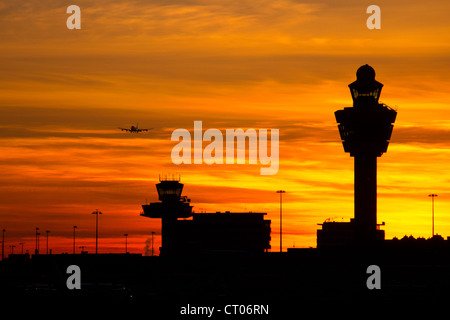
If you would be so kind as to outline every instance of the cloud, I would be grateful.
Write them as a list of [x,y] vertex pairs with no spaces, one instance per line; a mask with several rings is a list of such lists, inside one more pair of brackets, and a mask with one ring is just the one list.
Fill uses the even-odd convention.
[[[202,37],[212,38],[218,35],[255,33],[255,30],[263,28],[267,31],[283,28],[290,28],[303,23],[309,19],[311,14],[317,12],[319,6],[315,4],[306,4],[285,0],[275,2],[266,0],[261,1],[257,4],[250,0],[238,1],[116,1],[80,1],[76,4],[81,7],[82,17],[82,31],[90,32],[88,38],[99,40],[106,36],[113,37],[118,40],[126,40],[132,42],[153,39],[157,36],[163,38],[169,37],[173,42],[182,37],[198,38]],[[4,22],[0,24],[5,40],[14,40],[14,29],[17,35],[22,37],[31,36],[35,44],[37,40],[42,40],[48,43],[54,41],[60,41],[67,43],[62,37],[69,35],[68,31],[65,27],[65,22],[68,16],[65,11],[66,7],[60,1],[44,0],[13,3],[5,3],[0,10],[2,21],[8,21],[8,28]],[[82,41],[87,38],[79,32],[74,38]],[[72,32],[70,36],[76,34]]]
[[450,148],[450,129],[442,128],[424,127],[416,126],[411,127],[401,127],[395,128],[392,139],[395,143],[404,144],[413,144],[415,143],[422,144],[425,149],[427,144],[434,148],[438,145],[443,148]]

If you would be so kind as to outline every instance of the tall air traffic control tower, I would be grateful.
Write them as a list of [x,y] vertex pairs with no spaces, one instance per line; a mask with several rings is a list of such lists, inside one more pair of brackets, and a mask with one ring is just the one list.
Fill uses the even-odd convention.
[[375,80],[375,70],[367,64],[360,67],[356,72],[357,80],[349,85],[353,101],[353,107],[349,107],[336,111],[335,115],[345,152],[349,152],[354,159],[354,219],[349,223],[337,223],[329,222],[322,224],[322,230],[318,230],[318,247],[332,246],[338,244],[354,243],[364,245],[371,244],[384,238],[384,230],[379,230],[377,223],[377,158],[387,151],[397,112],[384,104],[378,102],[383,84]]

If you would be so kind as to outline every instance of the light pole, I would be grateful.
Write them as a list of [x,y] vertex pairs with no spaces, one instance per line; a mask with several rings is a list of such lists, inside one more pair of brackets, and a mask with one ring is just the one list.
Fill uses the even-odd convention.
[[98,252],[98,216],[103,213],[101,212],[97,209],[95,209],[97,210],[91,213],[96,215],[96,255]]
[[46,230],[46,252],[47,256],[49,254],[49,250],[48,243],[49,235],[50,231],[48,230]]
[[73,254],[75,254],[75,231],[77,227],[78,226],[73,226]]
[[2,229],[2,261],[4,258],[4,235],[6,230],[4,229]]
[[434,236],[434,198],[438,196],[437,194],[429,194],[428,196],[432,198],[432,236]]
[[125,238],[125,253],[127,254],[128,253],[127,250],[127,240],[128,234],[124,234]]
[[152,257],[154,254],[154,244],[153,246],[154,240],[154,236],[155,232],[152,231]]
[[39,237],[40,233],[39,232],[38,233],[39,229],[40,228],[36,227],[36,246],[35,253],[36,255],[39,254]]
[[24,252],[24,244],[25,243],[21,242],[18,244],[21,245],[21,253],[23,256]]
[[278,190],[275,192],[280,194],[280,252],[282,252],[282,194],[287,192],[284,190]]

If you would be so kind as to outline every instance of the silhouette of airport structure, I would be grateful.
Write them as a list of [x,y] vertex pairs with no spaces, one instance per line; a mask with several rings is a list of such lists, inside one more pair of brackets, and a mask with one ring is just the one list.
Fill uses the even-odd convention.
[[[385,237],[384,230],[379,228],[385,223],[377,224],[377,158],[387,151],[397,113],[395,110],[378,102],[383,84],[375,80],[375,70],[367,64],[360,67],[356,72],[357,79],[349,85],[354,106],[335,111],[335,115],[344,149],[354,160],[354,218],[349,222],[325,222],[319,225],[323,228],[317,231],[317,248],[348,247],[367,247],[381,244]],[[160,254],[180,254],[188,252],[203,252],[220,250],[231,251],[262,252],[270,249],[270,220],[264,220],[265,213],[233,213],[229,212],[203,213],[193,213],[189,198],[180,195],[184,186],[178,180],[160,179],[157,189],[160,202],[143,205],[144,217],[162,219],[162,243]],[[193,220],[178,220],[191,217]]]
[[317,230],[317,248],[326,247],[354,245],[364,246],[377,244],[384,239],[384,230],[379,229],[382,224],[377,224],[377,158],[387,151],[397,113],[396,111],[384,104],[378,102],[383,84],[375,80],[375,70],[367,64],[360,67],[357,71],[357,80],[349,85],[350,90],[353,101],[353,106],[336,111],[335,115],[344,149],[354,160],[354,218],[349,222],[323,222],[321,230]]
[[[193,213],[190,201],[186,196],[181,196],[184,185],[177,179],[160,178],[160,182],[156,186],[160,202],[155,202],[141,206],[143,210],[142,216],[152,218],[158,218],[162,220],[162,243],[160,250],[160,255],[187,254],[222,251],[235,252],[263,252],[270,249],[270,220],[263,220],[266,213],[246,212],[235,212]],[[191,217],[191,220],[184,220]]]
[[[341,309],[346,317],[354,306],[363,306],[372,311],[387,303],[397,307],[401,301],[407,307],[421,303],[434,303],[443,297],[447,300],[450,283],[450,241],[434,234],[430,239],[407,237],[400,239],[385,240],[384,231],[380,228],[384,223],[377,223],[377,158],[387,151],[397,112],[378,101],[383,84],[375,80],[375,71],[368,64],[358,68],[356,81],[349,85],[354,105],[335,112],[344,151],[354,158],[354,218],[347,222],[323,222],[317,233],[317,248],[289,248],[287,252],[267,252],[270,248],[271,221],[265,219],[266,213],[256,212],[229,212],[195,213],[189,199],[182,195],[183,185],[178,179],[161,178],[156,187],[160,201],[142,205],[142,217],[161,219],[162,242],[159,256],[143,256],[139,254],[86,254],[11,255],[0,262],[0,300],[4,302],[11,297],[14,301],[47,303],[49,311],[56,305],[54,301],[69,303],[72,311],[76,301],[85,306],[87,301],[97,306],[99,299],[105,300],[109,308],[129,301],[133,307],[140,301],[153,315],[160,311],[162,318],[173,319],[180,315],[180,303],[202,306],[223,304],[269,303],[272,317],[278,319],[291,318],[293,314],[307,314],[304,309],[311,306],[315,315],[319,309],[321,316],[325,306],[335,314]],[[81,268],[81,290],[70,290],[65,286],[68,279],[67,268],[71,264]],[[369,290],[367,268],[371,265],[381,266],[381,290]]]

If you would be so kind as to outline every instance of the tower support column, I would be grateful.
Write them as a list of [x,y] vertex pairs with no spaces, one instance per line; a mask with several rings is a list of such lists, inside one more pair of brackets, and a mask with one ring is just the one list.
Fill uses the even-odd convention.
[[377,223],[377,155],[373,153],[359,153],[354,156],[354,203],[355,221],[357,228],[357,237],[361,241],[366,242],[367,239],[375,239]]

